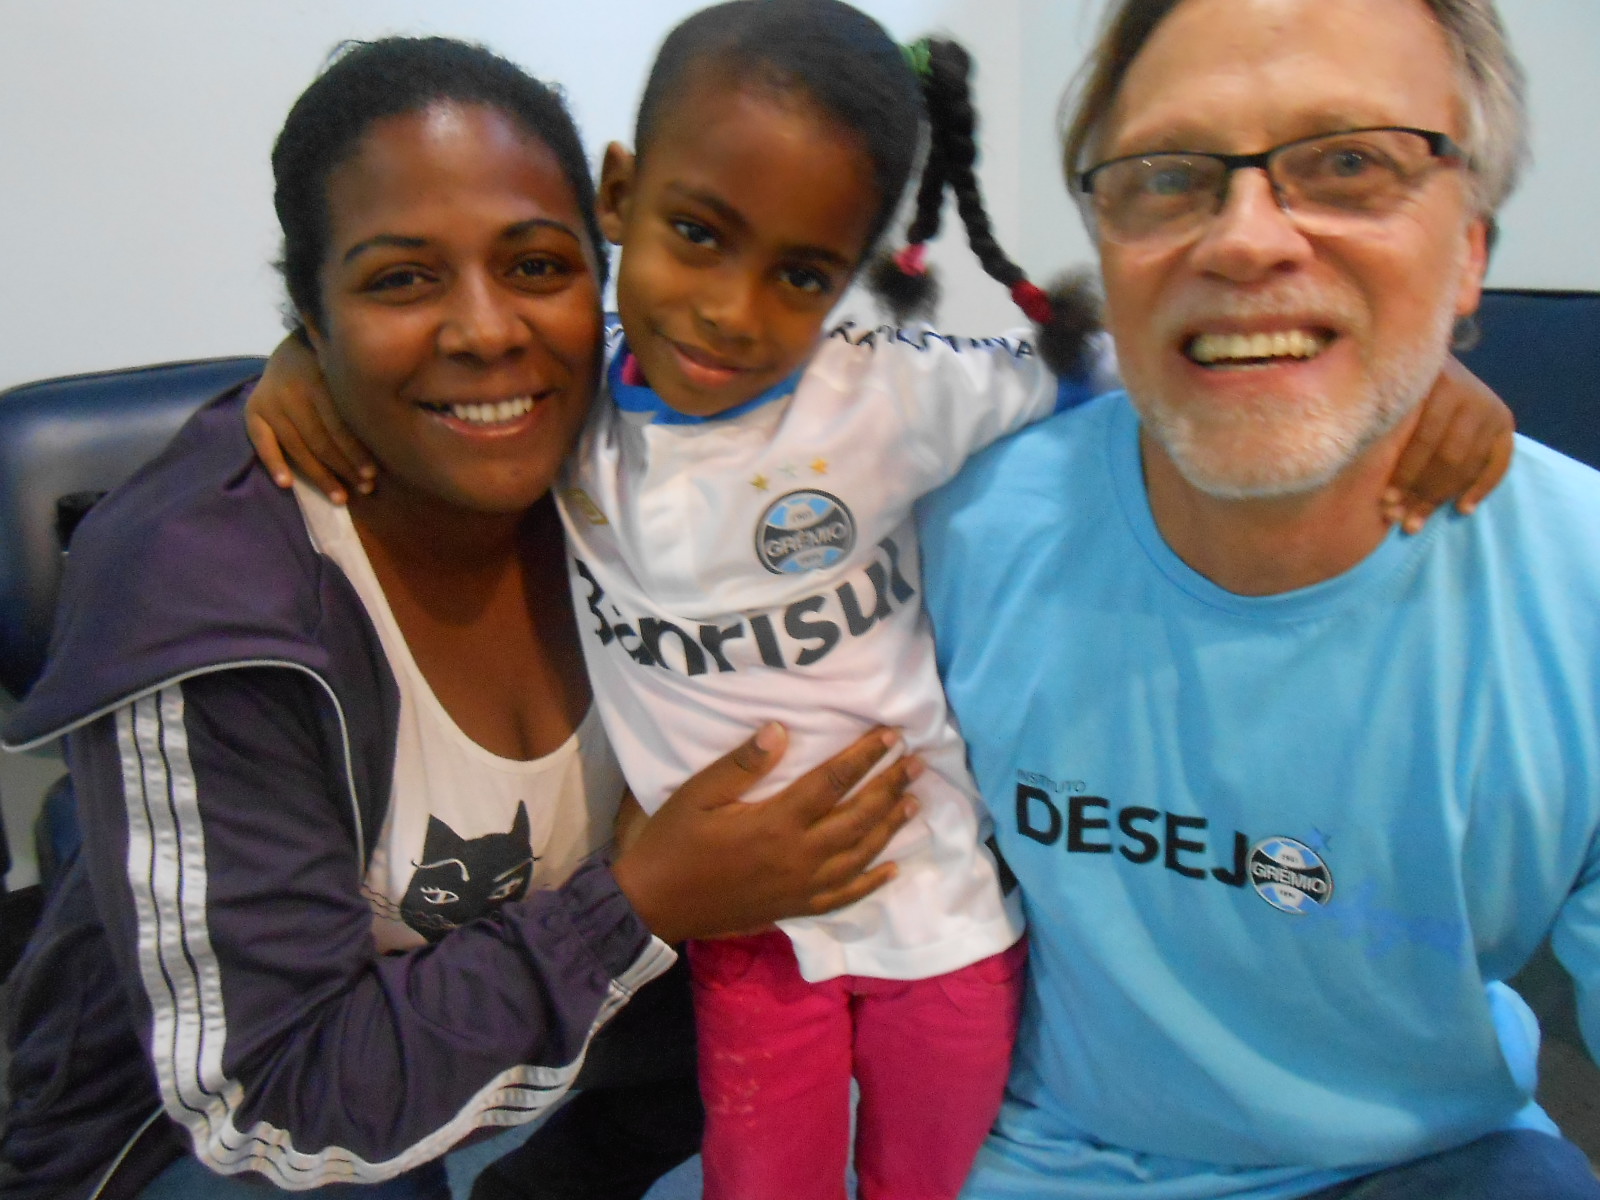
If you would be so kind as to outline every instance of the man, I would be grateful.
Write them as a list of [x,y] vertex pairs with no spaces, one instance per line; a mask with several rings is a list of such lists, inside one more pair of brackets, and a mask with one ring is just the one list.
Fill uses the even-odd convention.
[[1459,320],[1476,308],[1490,223],[1525,151],[1519,76],[1489,0],[1121,0],[1068,130],[1067,164],[1100,250],[1109,321],[1130,395],[1099,400],[992,449],[926,509],[928,595],[950,692],[1029,913],[1032,981],[1007,1102],[968,1187],[970,1197],[1092,1200],[1600,1196],[1583,1159],[1531,1101],[1538,1032],[1527,1007],[1503,984],[1548,933],[1578,981],[1589,1039],[1600,1032],[1600,549],[1600,475],[1526,441],[1506,481],[1472,518],[1440,514],[1415,538],[1386,533],[1379,498]]

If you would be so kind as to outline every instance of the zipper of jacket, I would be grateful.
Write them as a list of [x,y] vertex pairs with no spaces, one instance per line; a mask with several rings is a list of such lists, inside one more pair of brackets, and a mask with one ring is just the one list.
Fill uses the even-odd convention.
[[125,1143],[115,1158],[107,1168],[93,1192],[88,1195],[87,1200],[99,1200],[126,1158],[135,1146],[163,1113],[162,1107],[158,1105]]

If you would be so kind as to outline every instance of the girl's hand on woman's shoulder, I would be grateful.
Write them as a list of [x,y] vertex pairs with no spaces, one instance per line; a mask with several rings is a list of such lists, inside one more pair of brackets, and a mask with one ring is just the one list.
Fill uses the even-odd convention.
[[366,447],[349,431],[334,406],[313,351],[300,337],[290,334],[275,348],[259,381],[246,404],[247,431],[257,454],[277,485],[287,489],[292,483],[290,464],[336,504],[345,504],[349,487],[365,495],[374,489],[378,469]]
[[764,801],[746,804],[739,799],[780,760],[787,743],[782,727],[770,723],[738,748],[691,778],[647,821],[630,831],[613,868],[619,886],[651,931],[667,943],[759,929],[779,919],[823,913],[852,903],[893,879],[896,867],[888,862],[868,869],[894,834],[916,811],[915,802],[903,793],[924,768],[919,759],[907,755],[851,793],[900,739],[892,730],[874,729],[841,753]]

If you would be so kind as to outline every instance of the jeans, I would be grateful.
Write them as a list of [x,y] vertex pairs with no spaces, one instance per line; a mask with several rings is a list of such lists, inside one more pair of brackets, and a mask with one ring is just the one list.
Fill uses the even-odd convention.
[[1536,1131],[1516,1130],[1493,1133],[1461,1146],[1318,1191],[1304,1200],[1600,1200],[1600,1186],[1583,1154],[1572,1143]]
[[429,1163],[402,1176],[377,1185],[338,1184],[292,1193],[280,1192],[255,1171],[233,1176],[217,1175],[190,1155],[175,1162],[139,1193],[139,1200],[266,1200],[291,1195],[312,1200],[450,1200],[450,1192],[441,1162]]

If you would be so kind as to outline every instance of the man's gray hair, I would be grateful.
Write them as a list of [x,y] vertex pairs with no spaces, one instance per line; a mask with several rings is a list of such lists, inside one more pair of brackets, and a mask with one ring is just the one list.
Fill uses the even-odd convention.
[[[1442,28],[1456,63],[1467,117],[1462,143],[1476,182],[1475,197],[1481,215],[1492,217],[1512,192],[1529,157],[1524,74],[1510,47],[1493,0],[1423,0]],[[1085,158],[1095,151],[1120,86],[1133,61],[1159,25],[1183,0],[1119,0],[1109,8],[1097,46],[1071,87],[1063,104],[1063,160],[1070,188],[1075,189],[1076,174],[1091,165]]]

